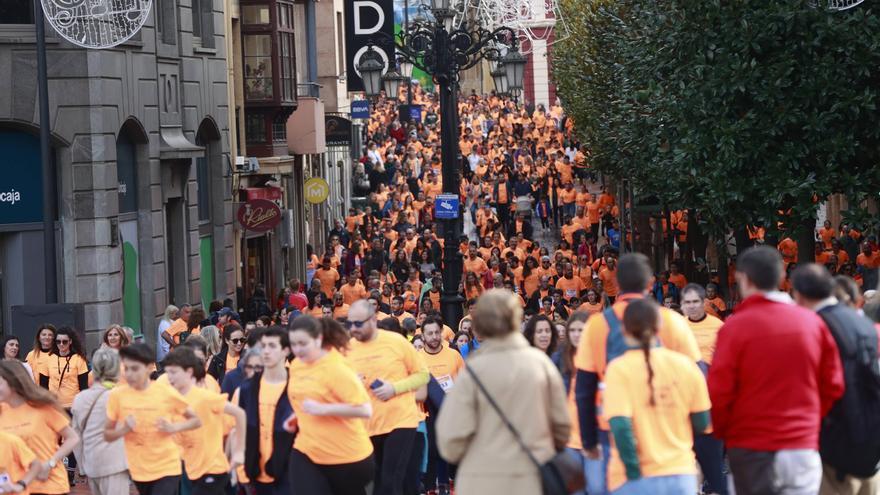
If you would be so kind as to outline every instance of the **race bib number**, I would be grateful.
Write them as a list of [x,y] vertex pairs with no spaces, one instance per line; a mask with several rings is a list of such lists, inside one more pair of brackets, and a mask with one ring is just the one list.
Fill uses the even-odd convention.
[[454,384],[452,377],[449,375],[444,375],[436,378],[437,381],[444,392],[448,392],[452,388]]

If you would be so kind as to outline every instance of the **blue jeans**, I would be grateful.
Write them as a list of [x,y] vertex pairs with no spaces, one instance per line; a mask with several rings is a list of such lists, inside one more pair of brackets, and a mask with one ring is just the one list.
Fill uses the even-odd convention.
[[[571,448],[566,448],[567,453],[580,462],[585,473],[587,469],[587,459],[583,456],[582,451]],[[584,490],[573,493],[569,495],[587,495],[586,488]]]
[[608,495],[607,482],[607,471],[610,453],[609,431],[599,430],[598,437],[602,452],[602,459],[596,460],[585,459],[585,472],[587,488],[588,495]]
[[695,435],[694,442],[694,450],[705,480],[707,492],[722,495],[728,495],[727,479],[723,472],[724,464],[724,446],[722,441],[706,434]]
[[670,475],[668,476],[661,476],[642,478],[632,481],[628,481],[623,485],[614,491],[612,495],[641,495],[645,494],[658,495],[672,495],[697,494],[697,484],[695,475]]

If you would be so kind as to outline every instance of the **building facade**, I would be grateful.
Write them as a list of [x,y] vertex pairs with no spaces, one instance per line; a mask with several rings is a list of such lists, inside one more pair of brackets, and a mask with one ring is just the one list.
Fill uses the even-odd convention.
[[55,191],[43,191],[39,184],[39,118],[34,28],[31,1],[19,0],[0,20],[0,154],[16,160],[0,160],[4,181],[38,199],[50,194],[57,205],[55,250],[43,250],[40,209],[16,209],[14,204],[0,202],[0,320],[3,332],[31,336],[33,329],[12,327],[16,306],[45,303],[44,257],[56,257],[58,301],[81,306],[88,347],[96,347],[101,331],[114,322],[130,326],[148,342],[155,342],[157,324],[168,304],[205,304],[234,295],[231,171],[224,6],[223,0],[153,0],[153,11],[142,30],[129,41],[112,49],[82,49],[62,40],[47,24],[49,110]]

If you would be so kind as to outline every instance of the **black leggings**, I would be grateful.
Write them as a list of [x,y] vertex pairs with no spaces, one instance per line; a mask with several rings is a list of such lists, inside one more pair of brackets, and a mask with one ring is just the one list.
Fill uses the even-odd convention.
[[175,476],[168,476],[149,482],[139,482],[135,481],[134,483],[138,491],[139,495],[178,495],[181,479],[181,475]]
[[398,428],[386,434],[370,437],[374,447],[374,452],[376,467],[374,495],[404,495],[410,491],[405,488],[409,465],[415,443],[417,432],[416,428]]
[[294,449],[290,456],[289,478],[296,481],[292,484],[292,494],[297,495],[366,495],[366,485],[373,479],[375,472],[375,466],[372,454],[359,462],[335,465],[320,465],[313,462],[303,453]]
[[224,495],[226,491],[226,486],[229,481],[229,473],[223,473],[221,474],[207,474],[195,480],[191,480],[192,486],[191,495]]

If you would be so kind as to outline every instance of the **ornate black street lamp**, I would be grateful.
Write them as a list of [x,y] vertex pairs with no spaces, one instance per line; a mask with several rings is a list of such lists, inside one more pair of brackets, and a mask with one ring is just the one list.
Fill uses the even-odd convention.
[[[442,177],[442,193],[459,195],[461,178],[459,152],[459,126],[456,95],[459,89],[460,72],[476,66],[483,58],[496,63],[503,61],[506,81],[510,88],[522,87],[526,59],[518,51],[518,39],[514,29],[503,27],[490,31],[478,26],[470,28],[465,20],[456,27],[456,11],[450,7],[450,0],[431,0],[434,21],[418,20],[404,27],[394,40],[396,49],[400,58],[432,76],[439,95]],[[459,250],[459,240],[464,230],[460,208],[456,219],[438,219],[444,240],[443,261],[443,283],[441,306],[444,322],[452,328],[456,327],[462,315],[462,299],[458,293],[463,267],[462,255]],[[368,97],[371,91],[378,91],[378,87],[366,81],[380,78],[384,67],[377,68],[362,59],[359,69]]]

